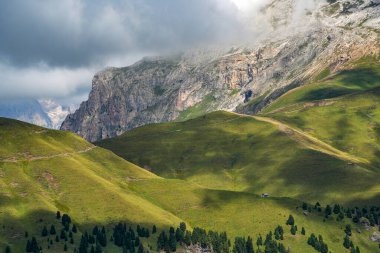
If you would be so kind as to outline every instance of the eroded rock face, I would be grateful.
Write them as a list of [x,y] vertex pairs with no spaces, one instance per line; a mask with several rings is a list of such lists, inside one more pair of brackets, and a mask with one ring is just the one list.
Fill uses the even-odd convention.
[[[256,113],[291,88],[295,87],[329,67],[332,72],[340,70],[348,62],[353,61],[365,55],[379,53],[379,20],[380,7],[377,1],[366,1],[349,6],[343,1],[337,1],[333,6],[322,3],[311,11],[305,11],[307,21],[298,26],[295,13],[299,11],[294,0],[274,1],[261,12],[271,27],[270,31],[257,43],[253,46],[190,50],[181,55],[172,57],[146,58],[127,68],[110,68],[96,74],[93,79],[92,90],[87,101],[82,103],[79,109],[73,114],[69,115],[63,123],[61,129],[73,131],[88,140],[93,141],[116,136],[128,130],[142,125],[188,118],[203,113],[219,110],[238,111],[244,113]],[[260,102],[251,104],[247,102],[258,97],[262,98]]]

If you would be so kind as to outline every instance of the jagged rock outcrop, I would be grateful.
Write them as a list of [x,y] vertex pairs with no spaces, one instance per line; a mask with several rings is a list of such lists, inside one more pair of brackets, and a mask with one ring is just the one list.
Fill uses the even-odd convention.
[[[146,58],[129,67],[121,68],[109,68],[96,74],[93,80],[91,92],[87,101],[82,103],[79,109],[73,114],[69,115],[63,123],[61,129],[73,131],[90,141],[94,141],[115,136],[128,130],[145,124],[185,119],[199,114],[216,110],[236,110],[243,113],[253,113],[257,112],[288,90],[302,84],[328,67],[332,72],[340,70],[347,63],[368,54],[379,53],[380,1],[337,1],[331,5],[321,1],[315,8],[302,11],[295,0],[274,1],[261,10],[262,22],[268,24],[270,28],[254,45],[228,48],[194,49],[177,56],[167,57]],[[261,97],[257,103],[249,103],[249,101]]]

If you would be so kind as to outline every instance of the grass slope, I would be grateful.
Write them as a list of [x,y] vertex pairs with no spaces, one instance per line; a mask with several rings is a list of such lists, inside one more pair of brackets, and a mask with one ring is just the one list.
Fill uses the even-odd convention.
[[243,191],[258,194],[267,192],[274,196],[281,197],[285,196],[314,202],[315,201],[349,203],[355,202],[376,203],[380,201],[379,186],[380,180],[379,173],[316,150],[312,149],[296,138],[292,132],[283,131],[271,123],[257,120],[252,117],[223,112],[215,112],[199,118],[181,123],[169,123],[146,126],[130,131],[119,137],[103,141],[97,144],[110,150],[136,164],[143,166],[164,177],[185,179],[211,189],[238,191]]
[[[188,181],[177,179],[163,179],[128,162],[99,147],[89,149],[92,145],[70,133],[48,130],[11,120],[0,119],[2,126],[7,125],[7,129],[0,127],[0,137],[14,153],[10,152],[1,160],[0,167],[1,204],[0,209],[0,249],[6,244],[11,244],[14,252],[22,252],[25,246],[24,231],[29,231],[30,236],[37,236],[43,225],[48,225],[54,222],[54,212],[58,209],[71,215],[80,229],[88,228],[94,224],[111,224],[121,220],[133,224],[139,223],[150,226],[154,223],[160,227],[166,227],[184,220],[190,225],[228,232],[230,236],[241,235],[253,235],[255,239],[260,232],[263,236],[278,225],[284,225],[289,214],[293,214],[299,227],[305,226],[308,236],[311,232],[323,235],[333,252],[342,252],[343,228],[350,221],[337,222],[331,219],[323,223],[320,215],[316,213],[307,216],[295,208],[302,203],[295,199],[275,197],[265,199],[251,193],[231,190],[210,189]],[[295,143],[269,124],[246,117],[225,113],[216,113],[194,120],[204,124],[203,127],[215,127],[221,124],[236,124],[240,127],[247,128],[253,124],[265,136],[275,133],[279,139],[284,138],[284,143]],[[315,252],[306,242],[307,236],[292,236],[286,226],[284,243],[295,252]],[[379,245],[370,242],[368,238],[372,231],[363,231],[362,235],[354,232],[353,242],[361,247],[362,252],[374,252]],[[50,146],[38,140],[55,134],[62,137],[59,142],[62,146],[50,151]],[[44,252],[62,252],[62,246],[55,245],[48,251],[45,243],[41,240]],[[166,137],[178,132],[176,128],[167,129],[168,124],[162,129],[166,129]],[[109,247],[106,252],[120,252],[119,248]],[[145,134],[146,138],[155,137],[155,130]],[[43,150],[43,156],[32,152],[28,150]],[[234,132],[235,126],[226,127],[227,132]],[[46,143],[55,143],[55,137]],[[150,244],[155,242],[156,238],[151,238]],[[74,249],[69,244],[69,252]],[[14,143],[24,142],[23,146]],[[16,135],[23,136],[21,141]],[[179,123],[185,125],[189,123]]]
[[[287,124],[307,132],[317,138],[345,152],[368,161],[374,170],[380,170],[380,144],[379,140],[380,134],[380,108],[378,108],[380,100],[380,61],[376,58],[369,58],[358,62],[351,71],[344,71],[336,75],[329,77],[322,82],[300,88],[286,94],[268,108],[265,112],[267,116],[275,118]],[[334,93],[337,87],[350,91],[340,94]]]
[[1,148],[0,173],[0,224],[5,226],[0,232],[0,237],[4,238],[16,247],[25,245],[18,245],[17,241],[23,238],[24,231],[32,231],[38,219],[46,219],[46,213],[53,213],[57,210],[70,213],[77,223],[83,226],[87,224],[110,224],[121,220],[132,224],[141,223],[156,224],[164,227],[178,223],[180,219],[143,198],[128,188],[131,182],[158,178],[158,177],[118,157],[109,151],[96,147],[71,133],[49,130],[12,120],[0,118],[0,138],[4,144]]

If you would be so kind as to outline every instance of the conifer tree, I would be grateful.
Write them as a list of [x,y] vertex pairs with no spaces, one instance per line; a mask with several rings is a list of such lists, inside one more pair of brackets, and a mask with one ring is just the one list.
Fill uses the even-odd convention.
[[51,225],[50,229],[50,233],[51,235],[55,235],[56,233],[55,226],[53,225]]
[[57,219],[61,219],[61,215],[60,211],[57,211],[56,216]]
[[296,227],[294,226],[292,226],[290,231],[292,235],[295,235],[296,233]]
[[351,244],[351,242],[347,234],[344,239],[343,246],[347,249],[349,249]]
[[349,225],[350,224],[346,225],[344,232],[345,232],[347,236],[351,236],[352,234],[351,226]]
[[157,231],[156,225],[153,225],[152,230],[152,234],[155,234]]
[[138,249],[137,253],[144,253],[144,249],[142,244],[140,243],[138,247]]
[[185,222],[181,222],[180,224],[180,228],[184,233],[186,230],[186,223]]
[[64,245],[64,251],[67,251],[68,249],[66,242]]
[[305,235],[306,234],[305,229],[306,228],[302,227],[301,232],[302,235]]
[[286,225],[291,225],[292,227],[295,223],[294,217],[291,215],[289,215],[289,217],[286,223]]
[[8,246],[6,246],[5,251],[5,253],[11,253],[11,248]]
[[46,237],[48,235],[48,231],[45,225],[42,230],[41,235],[42,237]]
[[258,247],[263,245],[263,242],[261,234],[259,234],[259,236],[257,240],[256,244]]
[[254,251],[252,239],[249,235],[246,242],[246,253],[254,253]]

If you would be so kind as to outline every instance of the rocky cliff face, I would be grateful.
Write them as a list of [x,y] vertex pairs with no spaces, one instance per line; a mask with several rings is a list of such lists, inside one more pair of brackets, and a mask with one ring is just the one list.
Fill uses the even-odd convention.
[[61,129],[73,131],[90,141],[94,141],[115,136],[128,130],[145,124],[176,120],[184,120],[204,113],[221,109],[246,113],[253,113],[257,112],[286,91],[303,83],[327,68],[334,72],[344,67],[346,63],[357,59],[365,55],[379,53],[380,1],[336,1],[332,4],[321,1],[306,10],[299,6],[295,0],[272,1],[260,13],[260,22],[267,25],[268,30],[255,45],[223,48],[189,50],[181,55],[169,57],[146,58],[127,68],[110,68],[96,74],[93,79],[92,90],[87,101],[82,103],[79,109],[74,114],[70,114],[63,123]]

